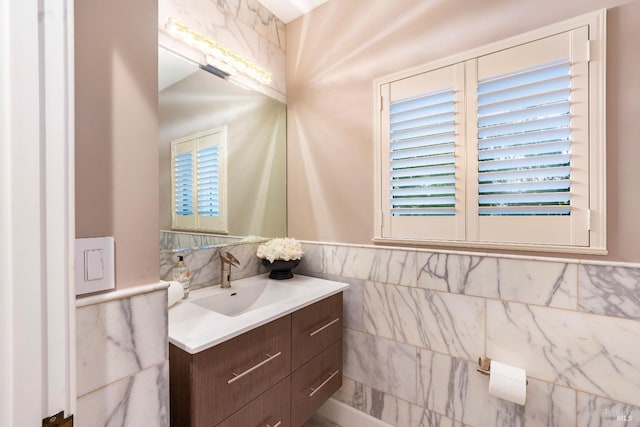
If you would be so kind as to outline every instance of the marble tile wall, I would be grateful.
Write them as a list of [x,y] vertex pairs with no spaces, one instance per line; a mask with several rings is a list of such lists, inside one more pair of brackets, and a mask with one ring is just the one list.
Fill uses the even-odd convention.
[[159,29],[163,29],[169,18],[173,18],[196,29],[227,48],[260,66],[272,73],[272,81],[268,86],[272,89],[282,94],[286,94],[286,39],[285,24],[272,13],[256,0],[164,0],[159,2]]
[[168,325],[167,290],[163,289],[124,298],[76,308],[76,335],[77,402],[76,423],[80,426],[146,426],[169,427]]
[[260,259],[255,255],[259,242],[250,242],[248,243],[228,244],[224,246],[182,249],[178,250],[160,250],[160,278],[167,281],[172,280],[172,270],[178,262],[177,256],[182,255],[191,275],[190,285],[191,289],[196,289],[221,284],[220,273],[221,269],[219,251],[227,251],[234,255],[240,262],[240,266],[231,268],[231,280],[236,280],[268,272],[261,264]]
[[[396,426],[505,426],[572,426],[640,426],[640,266],[596,262],[441,251],[409,250],[363,246],[335,245],[310,242],[304,244],[305,256],[297,271],[303,274],[345,281],[352,285],[345,293],[344,386],[334,397],[355,408]],[[477,358],[482,355],[526,369],[529,381],[526,405],[522,406],[488,395],[488,377],[476,372]]]

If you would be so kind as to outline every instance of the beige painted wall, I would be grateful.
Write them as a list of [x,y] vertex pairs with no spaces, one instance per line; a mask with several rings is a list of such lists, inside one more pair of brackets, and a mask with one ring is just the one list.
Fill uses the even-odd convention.
[[76,237],[115,236],[116,288],[124,288],[159,281],[158,185],[157,50],[157,0],[112,0],[108,1],[84,0],[75,3],[75,127]]
[[238,236],[255,235],[274,237],[286,235],[286,112],[285,105],[260,93],[245,90],[199,69],[197,72],[162,91],[159,96],[160,140],[160,229],[171,230],[171,188],[170,147],[171,141],[224,125],[227,125],[228,228],[229,234]]
[[608,65],[607,69],[608,159],[608,256],[591,258],[635,262],[640,262],[640,199],[637,188],[640,181],[638,130],[637,119],[640,115],[640,58],[636,44],[640,37],[640,2],[593,0],[523,0],[519,1],[405,0],[331,0],[324,5],[287,25],[288,156],[288,219],[289,234],[300,239],[336,242],[369,243],[373,233],[373,80],[378,77],[483,45],[601,8],[608,8]]

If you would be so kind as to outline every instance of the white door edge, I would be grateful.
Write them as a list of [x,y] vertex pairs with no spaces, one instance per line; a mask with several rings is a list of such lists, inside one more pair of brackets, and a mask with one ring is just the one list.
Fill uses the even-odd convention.
[[0,270],[3,274],[0,289],[0,341],[4,345],[0,355],[0,411],[7,426],[40,425],[43,418],[61,411],[68,415],[75,411],[75,301],[71,268],[74,230],[73,98],[73,1],[22,2],[0,0]]

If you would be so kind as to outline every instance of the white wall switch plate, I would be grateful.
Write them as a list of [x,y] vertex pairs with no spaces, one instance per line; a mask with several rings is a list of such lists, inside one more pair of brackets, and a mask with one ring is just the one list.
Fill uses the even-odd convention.
[[75,239],[75,273],[76,295],[81,295],[115,288],[114,237],[101,237],[99,238],[81,238]]

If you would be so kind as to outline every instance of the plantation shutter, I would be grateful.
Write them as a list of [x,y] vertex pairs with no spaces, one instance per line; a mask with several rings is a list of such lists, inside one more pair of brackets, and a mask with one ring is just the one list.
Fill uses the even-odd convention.
[[419,244],[606,254],[606,125],[605,121],[606,15],[604,10],[582,16],[380,78],[375,81],[376,95],[380,99],[379,114],[375,114],[376,176],[375,243]]
[[226,207],[226,180],[225,161],[226,129],[223,127],[180,139],[172,142],[172,196],[174,208],[172,218],[172,227],[178,229],[191,229],[221,232],[227,232]]
[[411,77],[385,85],[384,107],[388,113],[383,121],[381,132],[386,142],[382,155],[383,220],[382,225],[382,235],[408,238],[434,236],[441,239],[453,239],[464,238],[464,199],[458,192],[464,179],[464,169],[461,164],[464,138],[464,121],[461,113],[464,109],[464,64],[459,64]]
[[390,162],[391,174],[391,215],[455,215],[455,110],[454,93],[453,87],[409,98],[393,101],[390,106],[391,158]]
[[571,189],[571,133],[570,122],[571,106],[570,67],[569,57],[557,61],[508,74],[482,80],[478,85],[478,149],[479,215],[570,215]]
[[588,197],[584,183],[588,181],[588,141],[585,132],[578,130],[588,128],[588,94],[587,28],[581,28],[481,57],[467,65],[470,76],[476,73],[474,97],[469,103],[475,110],[467,124],[476,138],[471,163],[478,177],[469,184],[469,203],[475,218],[471,223],[469,239],[477,241],[538,243],[568,245],[588,245],[588,228],[585,222],[587,217]]
[[219,192],[219,146],[214,146],[198,150],[197,183],[198,181],[198,213],[202,216],[218,216],[220,211]]
[[193,186],[193,153],[190,151],[176,155],[174,171],[175,177],[175,214],[178,216],[184,216],[188,217],[194,215],[194,203],[195,205]]
[[199,228],[223,232],[227,232],[225,179],[226,175],[224,157],[226,132],[220,131],[203,136],[198,140],[198,150],[197,181]]

